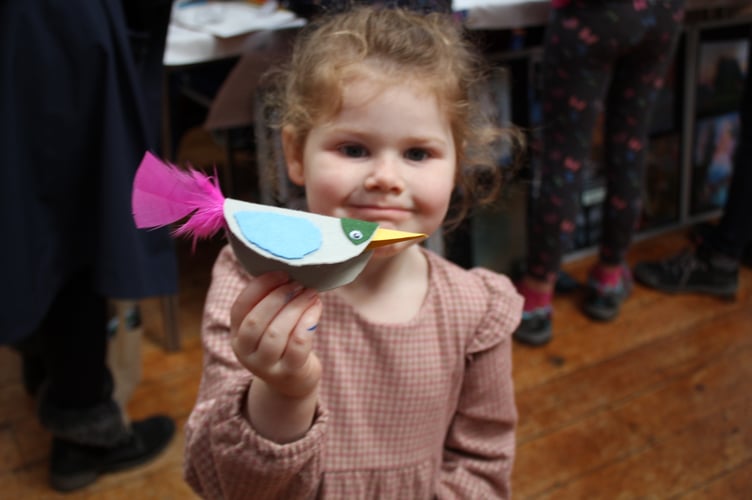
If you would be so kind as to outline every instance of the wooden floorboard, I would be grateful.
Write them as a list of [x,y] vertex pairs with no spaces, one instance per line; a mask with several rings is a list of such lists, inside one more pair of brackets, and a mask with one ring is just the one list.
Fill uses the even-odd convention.
[[[555,339],[542,349],[515,345],[513,356],[517,403],[520,415],[517,459],[513,475],[515,499],[610,499],[621,498],[752,499],[752,269],[743,269],[738,300],[731,302],[703,296],[669,296],[638,286],[615,322],[607,323],[591,322],[580,313],[581,292],[555,297]],[[133,499],[187,499],[196,498],[182,479],[183,427],[194,402],[200,376],[202,357],[198,336],[203,301],[218,243],[201,244],[194,255],[181,248],[181,286],[179,324],[183,337],[181,351],[167,354],[160,346],[161,320],[159,300],[142,302],[147,337],[142,346],[143,374],[127,410],[135,420],[158,412],[172,416],[178,424],[178,434],[166,452],[153,463],[138,469],[107,476],[82,491],[66,495],[55,494],[46,486],[50,437],[34,418],[34,403],[25,393],[20,382],[18,358],[11,350],[0,348],[0,498]],[[638,243],[630,253],[630,262],[669,254],[686,244],[683,234],[675,232]],[[582,281],[594,259],[590,257],[568,263],[565,268]]]

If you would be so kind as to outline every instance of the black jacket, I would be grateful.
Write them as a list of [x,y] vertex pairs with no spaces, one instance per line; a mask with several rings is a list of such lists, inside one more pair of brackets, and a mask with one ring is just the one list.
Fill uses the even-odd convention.
[[3,286],[0,314],[0,343],[18,340],[37,327],[63,283],[75,273],[89,273],[94,289],[112,298],[134,298],[176,292],[177,272],[173,245],[165,231],[148,232],[135,229],[131,214],[130,199],[134,172],[146,149],[157,149],[160,118],[161,64],[170,7],[169,1],[127,2],[127,12],[120,0],[5,0],[0,3],[0,162],[3,174],[0,183],[0,274]]

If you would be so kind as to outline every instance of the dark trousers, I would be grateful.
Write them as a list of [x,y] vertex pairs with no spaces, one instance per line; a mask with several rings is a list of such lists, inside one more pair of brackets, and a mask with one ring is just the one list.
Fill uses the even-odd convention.
[[70,441],[99,446],[112,446],[126,439],[129,433],[124,424],[121,412],[112,397],[114,387],[112,376],[107,365],[107,326],[108,316],[106,299],[92,289],[91,280],[86,274],[78,273],[64,285],[36,331],[15,346],[22,356],[24,367],[24,378],[27,388],[39,397],[39,414],[41,423],[57,437]]
[[[722,218],[716,229],[707,236],[706,244],[714,250],[739,260],[747,246],[752,244],[752,78],[748,70],[745,85],[744,94],[740,108],[740,135],[734,157],[734,169]],[[752,64],[752,51],[750,51],[750,64]]]

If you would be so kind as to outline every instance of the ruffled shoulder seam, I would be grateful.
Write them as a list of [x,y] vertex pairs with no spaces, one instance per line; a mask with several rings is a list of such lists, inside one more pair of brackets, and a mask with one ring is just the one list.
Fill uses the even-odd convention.
[[483,268],[474,268],[470,272],[482,280],[487,290],[487,307],[486,312],[469,347],[469,352],[477,352],[487,349],[501,341],[509,339],[521,320],[523,301],[522,296],[518,294],[510,279],[506,276]]
[[477,318],[476,323],[466,335],[466,352],[470,354],[487,349],[509,337],[517,326],[521,318],[523,300],[507,276],[484,268],[464,269],[437,255],[428,252],[437,289],[442,290],[442,300],[465,313],[465,318]]

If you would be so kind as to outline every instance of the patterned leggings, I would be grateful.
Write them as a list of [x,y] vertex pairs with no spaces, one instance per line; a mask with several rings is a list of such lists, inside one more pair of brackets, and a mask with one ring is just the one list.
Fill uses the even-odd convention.
[[527,267],[530,277],[541,280],[553,280],[559,268],[563,251],[571,244],[583,181],[583,164],[590,155],[593,129],[601,110],[605,111],[604,137],[607,196],[605,200],[600,259],[604,264],[615,265],[623,261],[641,211],[641,186],[650,113],[672,55],[684,12],[684,0],[575,0],[565,7],[552,10],[547,30],[543,59],[543,133],[540,196],[532,209],[529,224]]

